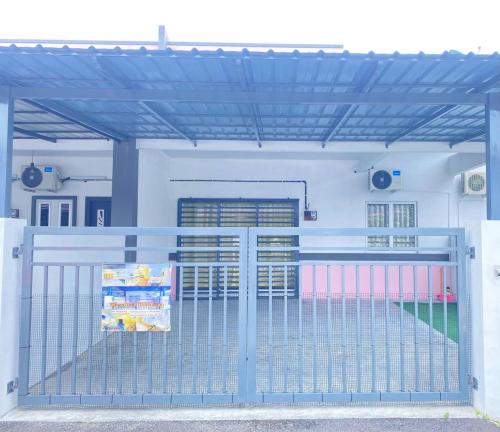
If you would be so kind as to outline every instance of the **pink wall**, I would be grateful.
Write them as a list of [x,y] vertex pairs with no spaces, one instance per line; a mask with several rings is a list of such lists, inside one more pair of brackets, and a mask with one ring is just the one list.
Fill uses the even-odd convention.
[[[413,300],[413,292],[414,266],[401,266],[403,291],[404,300]],[[426,266],[416,266],[418,299],[423,301],[428,300],[428,271]],[[450,281],[451,270],[441,266],[431,266],[432,289],[434,300],[442,291],[442,272],[447,269],[447,282]],[[385,274],[383,266],[373,266],[374,296],[379,299],[385,298]],[[303,265],[301,281],[303,297],[312,297],[313,285],[313,265]],[[327,266],[317,265],[316,270],[316,292],[318,298],[325,298],[327,294]],[[347,298],[354,298],[356,294],[356,270],[354,265],[345,265],[345,289]],[[388,288],[390,297],[395,299],[399,298],[399,266],[388,266]],[[337,298],[341,297],[341,265],[331,265],[330,270],[330,277],[332,297]],[[370,266],[359,266],[360,288],[360,296],[366,298],[370,296]],[[453,286],[448,282],[447,286]]]
[[[442,266],[431,266],[432,280],[432,291],[434,299],[443,292],[443,272],[447,270],[447,285],[452,287],[452,292],[455,292],[451,277],[452,269]],[[428,301],[428,271],[426,266],[416,266],[417,277],[418,299],[424,301]],[[303,265],[301,278],[302,298],[311,298],[313,289],[313,265]],[[413,266],[401,266],[403,289],[403,296],[406,301],[413,300]],[[327,267],[323,265],[316,265],[316,292],[318,298],[327,298]],[[356,298],[356,270],[354,265],[345,265],[345,289],[347,298]],[[374,266],[374,296],[378,299],[385,299],[385,283],[384,266]],[[330,277],[332,298],[341,298],[341,265],[331,265],[330,270]],[[388,273],[389,282],[388,286],[390,298],[399,299],[399,266],[388,266]],[[360,283],[360,296],[367,299],[370,295],[370,269],[368,265],[359,267]],[[172,299],[176,299],[176,268],[175,265],[172,274],[172,284],[171,293]]]

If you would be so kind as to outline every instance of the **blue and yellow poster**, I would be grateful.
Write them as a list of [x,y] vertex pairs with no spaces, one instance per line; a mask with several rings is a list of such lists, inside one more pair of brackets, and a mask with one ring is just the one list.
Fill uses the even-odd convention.
[[171,331],[170,316],[170,297],[172,268],[170,264],[142,264],[130,263],[117,265],[103,265],[102,272],[102,298],[101,331],[126,332]]

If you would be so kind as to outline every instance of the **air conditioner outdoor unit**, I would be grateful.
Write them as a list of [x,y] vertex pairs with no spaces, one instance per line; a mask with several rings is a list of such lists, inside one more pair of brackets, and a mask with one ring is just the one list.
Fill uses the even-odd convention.
[[486,195],[486,173],[483,171],[469,171],[462,173],[462,177],[463,195]]
[[20,179],[23,190],[34,191],[45,191],[56,192],[61,188],[62,184],[59,177],[59,173],[57,167],[50,165],[36,165],[33,163],[21,167],[21,172]]
[[401,170],[397,169],[370,169],[369,172],[369,191],[396,191],[402,189],[402,177]]

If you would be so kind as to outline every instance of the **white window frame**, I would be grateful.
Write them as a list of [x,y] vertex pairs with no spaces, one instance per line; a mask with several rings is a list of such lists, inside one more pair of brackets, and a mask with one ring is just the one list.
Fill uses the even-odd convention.
[[[414,205],[415,211],[415,228],[418,227],[418,201],[365,201],[365,224],[368,229],[368,223],[368,209],[369,205],[389,205],[389,210],[388,212],[389,216],[389,221],[388,228],[394,228],[394,205],[399,204]],[[394,247],[394,236],[390,234],[389,239],[389,248],[393,248],[398,250],[402,249],[403,250],[408,248],[402,247]],[[367,235],[366,240],[366,247],[369,248],[374,248],[369,245],[369,239]],[[418,246],[418,236],[415,236],[415,248],[419,247]]]
[[[36,226],[40,227],[41,217],[41,211],[42,205],[47,205],[48,209],[48,220],[49,226],[56,227],[61,227],[62,212],[62,208],[63,204],[69,204],[69,225],[66,227],[73,227],[73,212],[75,211],[74,206],[74,201],[71,199],[63,198],[59,198],[55,197],[54,199],[36,199],[36,211],[35,220]],[[53,214],[55,208],[57,208],[57,225],[51,225]]]

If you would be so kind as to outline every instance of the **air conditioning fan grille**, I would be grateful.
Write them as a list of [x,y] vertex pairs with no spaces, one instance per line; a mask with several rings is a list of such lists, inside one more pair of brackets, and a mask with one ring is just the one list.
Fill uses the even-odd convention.
[[468,185],[469,189],[473,192],[480,192],[484,190],[485,186],[485,180],[483,175],[479,174],[473,174],[468,177]]
[[43,179],[43,175],[40,169],[32,164],[23,171],[21,176],[21,180],[24,185],[29,188],[36,188],[41,184]]
[[377,170],[373,175],[371,180],[374,186],[378,189],[383,190],[387,189],[391,186],[392,182],[392,180],[391,176],[389,172],[384,170]]

